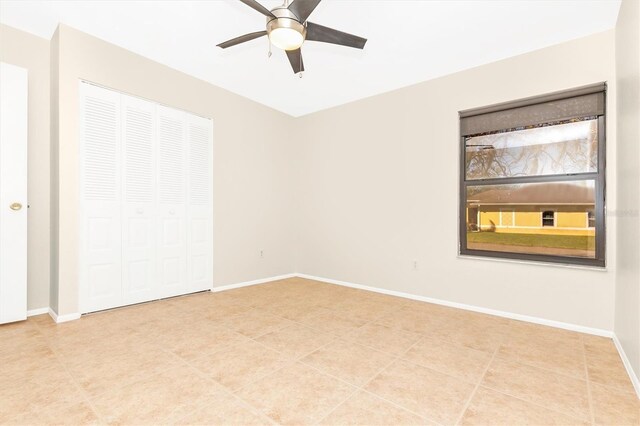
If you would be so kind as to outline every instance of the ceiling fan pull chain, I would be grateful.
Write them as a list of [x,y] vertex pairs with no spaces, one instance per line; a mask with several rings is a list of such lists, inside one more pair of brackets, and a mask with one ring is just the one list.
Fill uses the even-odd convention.
[[269,45],[268,56],[268,58],[271,58],[272,54],[272,45],[270,39],[267,37]]

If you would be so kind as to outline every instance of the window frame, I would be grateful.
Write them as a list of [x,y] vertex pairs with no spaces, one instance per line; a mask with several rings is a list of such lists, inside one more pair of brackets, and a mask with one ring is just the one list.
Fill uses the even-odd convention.
[[[569,174],[495,178],[466,180],[466,140],[468,136],[463,134],[463,117],[469,116],[469,111],[463,111],[459,113],[459,145],[460,149],[459,162],[459,210],[458,223],[459,243],[458,247],[459,255],[468,256],[518,260],[573,265],[600,267],[606,267],[606,119],[607,115],[606,104],[606,83],[600,83],[594,85],[491,106],[474,110],[479,115],[486,111],[504,111],[528,105],[534,105],[557,99],[567,99],[575,97],[592,87],[600,87],[604,97],[603,113],[593,117],[597,120],[598,136],[598,158],[597,171],[592,172]],[[572,181],[593,181],[595,188],[595,258],[588,258],[524,253],[481,250],[467,248],[467,226],[466,222],[467,186],[503,185],[529,183],[566,182]],[[506,131],[514,129],[502,129]]]
[[[543,210],[545,209],[541,210],[541,225],[539,225],[543,228],[545,227],[556,228],[557,226],[557,210],[553,209],[549,210],[550,209]],[[544,222],[545,219],[544,214],[547,212],[551,212],[553,215],[553,224],[551,225],[545,225]]]

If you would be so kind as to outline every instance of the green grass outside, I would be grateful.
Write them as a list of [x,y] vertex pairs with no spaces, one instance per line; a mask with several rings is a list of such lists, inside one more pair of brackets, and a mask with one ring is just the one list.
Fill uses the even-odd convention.
[[588,250],[595,250],[595,236],[550,235],[530,234],[505,233],[486,232],[467,232],[467,241],[471,243],[482,243],[538,247],[560,248]]

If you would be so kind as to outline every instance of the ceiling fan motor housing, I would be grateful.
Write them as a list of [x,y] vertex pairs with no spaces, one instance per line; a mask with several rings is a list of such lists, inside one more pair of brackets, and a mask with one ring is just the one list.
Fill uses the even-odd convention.
[[271,13],[277,18],[267,17],[267,32],[270,36],[273,31],[280,29],[284,29],[293,30],[299,33],[302,37],[303,42],[306,38],[307,30],[304,24],[300,22],[296,16],[287,8],[282,7],[271,10]]

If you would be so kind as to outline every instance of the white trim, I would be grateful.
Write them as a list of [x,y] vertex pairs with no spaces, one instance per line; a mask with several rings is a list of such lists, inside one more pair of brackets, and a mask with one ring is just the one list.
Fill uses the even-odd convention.
[[79,313],[75,313],[62,315],[58,315],[53,309],[49,308],[48,312],[49,314],[56,323],[62,323],[79,319],[82,315]]
[[48,307],[43,307],[45,308],[41,308],[29,310],[27,312],[27,317],[28,317],[39,315],[46,314],[48,313],[50,308]]
[[640,400],[640,381],[638,377],[635,373],[631,366],[631,364],[617,336],[614,333],[613,340],[615,345],[618,351],[623,363],[632,383],[638,397]]
[[211,288],[212,292],[218,292],[240,288],[255,285],[262,284],[274,281],[297,277],[298,275],[294,273],[289,273],[291,274],[287,274],[276,276],[260,279],[228,285]]
[[[488,225],[484,225],[484,229],[490,229],[494,228],[499,229],[509,229],[513,228],[522,229],[532,229],[541,230],[546,229],[569,230],[585,230],[596,229],[593,227],[590,228],[586,227],[558,227],[554,225],[553,227],[549,226],[530,226],[520,225],[510,226],[494,225],[496,226]],[[563,235],[561,234],[550,234],[553,235]],[[534,235],[540,235],[539,233]]]
[[596,266],[562,263],[537,261],[533,261],[511,258],[504,258],[481,256],[467,255],[469,254],[461,255],[460,254],[456,256],[457,259],[478,261],[482,262],[489,261],[493,262],[510,263],[529,265],[539,267],[557,267],[562,268],[586,270],[600,272],[608,272],[607,266]]
[[599,336],[613,338],[614,333],[611,331],[552,320],[509,312],[480,307],[472,305],[415,295],[407,293],[384,289],[337,280],[297,273],[297,277],[320,281],[343,286],[384,294],[451,307],[476,312],[522,321],[554,327]]

